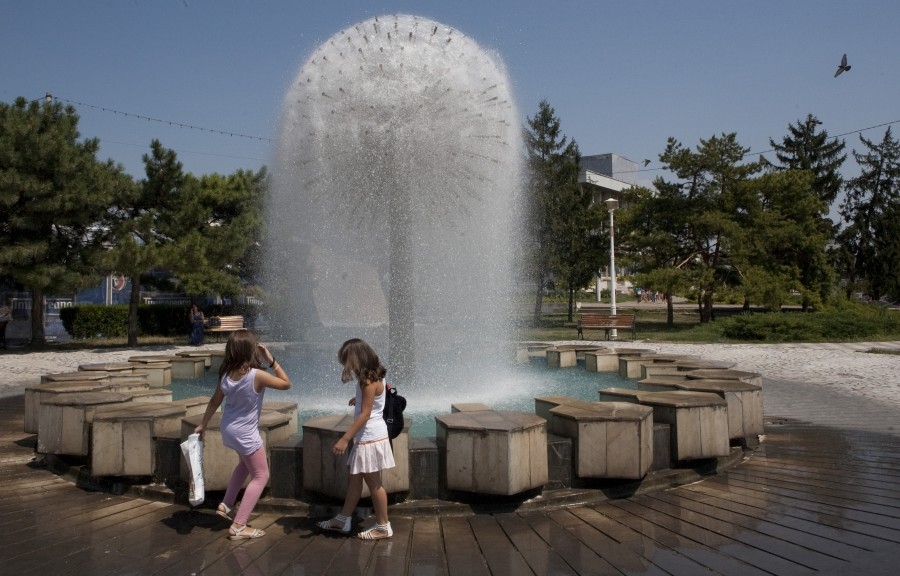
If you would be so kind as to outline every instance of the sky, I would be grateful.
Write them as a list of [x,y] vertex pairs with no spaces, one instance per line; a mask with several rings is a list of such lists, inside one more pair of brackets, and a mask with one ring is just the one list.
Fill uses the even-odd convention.
[[[565,135],[577,142],[583,155],[614,153],[640,163],[639,182],[648,185],[661,171],[658,157],[672,136],[691,149],[710,136],[734,132],[742,145],[773,160],[769,138],[781,143],[789,127],[813,113],[822,123],[822,129],[847,141],[847,153],[861,148],[857,133],[879,142],[889,124],[900,122],[900,1],[809,0],[736,2],[711,1],[489,0],[390,1],[338,0],[327,2],[273,0],[46,0],[29,2],[5,0],[0,15],[0,101],[11,104],[19,95],[33,101],[47,94],[77,108],[81,136],[100,139],[100,160],[112,159],[137,178],[143,177],[142,157],[153,138],[176,152],[186,171],[201,174],[271,166],[281,103],[296,72],[317,46],[347,27],[376,16],[405,13],[430,18],[464,33],[503,62],[509,75],[523,125],[545,99],[555,109]],[[844,52],[852,70],[833,77]],[[848,161],[844,177],[857,176],[856,165]]]

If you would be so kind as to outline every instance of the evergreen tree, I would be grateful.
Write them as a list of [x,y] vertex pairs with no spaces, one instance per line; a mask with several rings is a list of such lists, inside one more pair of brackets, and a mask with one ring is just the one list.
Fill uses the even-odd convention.
[[636,278],[642,286],[662,292],[667,303],[667,325],[671,327],[674,323],[673,295],[688,288],[689,283],[685,267],[692,259],[694,252],[685,224],[690,218],[687,200],[682,194],[682,188],[676,183],[665,182],[662,178],[657,178],[655,184],[656,192],[640,187],[624,191],[617,219],[620,231],[617,250],[621,255],[621,260],[636,272]]
[[806,170],[813,172],[813,187],[818,197],[824,202],[823,216],[827,214],[841,189],[843,182],[840,172],[841,167],[846,158],[844,140],[829,139],[827,131],[818,129],[822,122],[810,113],[804,121],[798,120],[796,124],[788,126],[789,135],[784,136],[780,145],[770,138],[770,145],[774,148],[777,159],[780,163],[779,169]]
[[196,178],[189,174],[187,179],[190,198],[183,201],[173,221],[178,223],[171,233],[177,235],[176,254],[170,259],[172,271],[176,273],[185,292],[192,295],[218,294],[236,297],[243,285],[255,282],[264,228],[262,213],[264,197],[268,180],[265,168],[257,172],[241,170],[227,176],[212,174]]
[[110,210],[109,228],[114,236],[113,248],[106,256],[107,267],[131,278],[128,336],[129,345],[136,346],[138,333],[137,315],[142,284],[154,283],[153,270],[162,268],[177,278],[179,289],[193,298],[213,294],[236,296],[241,284],[241,274],[249,282],[255,273],[256,263],[248,258],[260,245],[262,229],[261,209],[266,180],[265,168],[257,172],[239,170],[229,177],[215,174],[198,177],[184,172],[175,152],[163,147],[158,140],[153,140],[150,154],[144,155],[146,178]]
[[895,244],[900,236],[900,221],[896,217],[900,203],[900,146],[888,127],[881,142],[877,143],[860,135],[860,140],[867,151],[861,152],[853,151],[854,158],[861,169],[860,175],[848,182],[845,199],[840,208],[841,215],[845,225],[839,236],[839,243],[847,257],[844,261],[843,271],[848,278],[848,291],[859,284],[876,300],[885,294],[897,294],[896,283],[898,263]]
[[547,101],[543,99],[535,116],[527,119],[524,135],[528,157],[529,174],[526,222],[528,249],[528,267],[534,281],[536,290],[533,321],[536,326],[540,320],[544,288],[551,272],[551,265],[554,254],[554,229],[559,212],[558,206],[561,188],[571,185],[571,160],[578,155],[575,143],[567,143],[567,137],[562,135],[560,121]]
[[107,226],[112,235],[111,249],[106,255],[107,267],[130,279],[128,334],[128,346],[136,346],[138,334],[138,311],[142,284],[152,280],[150,274],[154,269],[166,267],[169,262],[169,254],[165,248],[177,240],[172,230],[168,230],[183,199],[188,194],[183,194],[185,175],[175,152],[164,148],[158,140],[152,140],[150,153],[143,156],[146,177],[111,207]]
[[738,212],[738,225],[729,243],[731,261],[741,278],[741,288],[745,296],[745,307],[752,301],[760,302],[773,311],[779,310],[791,290],[800,290],[807,306],[814,305],[829,293],[832,282],[832,272],[825,250],[831,238],[820,225],[821,201],[812,187],[812,172],[788,170],[767,173],[744,182],[741,203],[743,209]]
[[98,281],[102,273],[92,265],[105,239],[103,223],[108,208],[132,183],[119,166],[97,160],[98,139],[81,140],[77,127],[79,119],[73,107],[51,102],[29,102],[19,97],[13,105],[0,104],[0,239],[0,273],[31,293],[31,346],[42,346],[46,339],[44,329],[44,296],[69,293]]
[[578,183],[581,156],[576,144],[572,142],[566,149],[561,159],[558,187],[550,205],[551,213],[551,247],[550,270],[567,292],[568,300],[568,320],[573,320],[575,293],[591,282],[600,266],[603,257],[602,240],[599,234],[602,224],[602,205],[594,205],[592,193]]
[[658,177],[656,184],[657,189],[669,191],[679,219],[671,223],[681,244],[680,249],[687,253],[683,261],[675,265],[687,273],[692,285],[697,288],[701,323],[713,320],[713,299],[717,288],[730,271],[728,242],[735,237],[740,225],[739,215],[747,210],[741,184],[762,167],[759,162],[740,164],[749,149],[740,146],[734,132],[701,140],[695,152],[685,148],[675,138],[670,138],[660,160],[682,182],[672,183]]

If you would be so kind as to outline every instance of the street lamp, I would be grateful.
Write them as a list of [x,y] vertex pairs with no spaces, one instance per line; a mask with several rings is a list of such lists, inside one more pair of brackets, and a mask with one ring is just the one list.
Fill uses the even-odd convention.
[[[609,198],[604,201],[608,209],[609,213],[610,231],[610,267],[609,280],[610,302],[610,314],[616,316],[616,280],[614,248],[614,213],[619,203],[617,199],[613,198]],[[612,328],[609,335],[610,339],[617,339],[617,330]]]

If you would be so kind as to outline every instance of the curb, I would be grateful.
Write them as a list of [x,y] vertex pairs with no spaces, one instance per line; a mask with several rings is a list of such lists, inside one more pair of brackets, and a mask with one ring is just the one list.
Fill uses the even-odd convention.
[[[508,500],[498,502],[496,497],[488,497],[470,502],[431,499],[390,503],[390,514],[407,517],[434,516],[461,516],[549,510],[575,506],[589,505],[610,500],[626,498],[693,483],[727,470],[751,458],[754,448],[732,447],[728,456],[700,461],[695,467],[675,468],[648,473],[643,479],[634,481],[594,481],[583,487],[546,490],[534,497],[520,501]],[[214,506],[208,501],[197,507],[190,507],[186,490],[176,491],[161,483],[135,484],[139,479],[100,477],[91,475],[87,466],[69,464],[54,454],[38,454],[47,468],[80,488],[172,504],[181,504],[188,508],[213,510]],[[340,511],[341,503],[310,502],[299,500],[262,497],[253,512],[314,517],[332,515]],[[371,507],[359,506],[356,512],[364,517],[372,514]]]

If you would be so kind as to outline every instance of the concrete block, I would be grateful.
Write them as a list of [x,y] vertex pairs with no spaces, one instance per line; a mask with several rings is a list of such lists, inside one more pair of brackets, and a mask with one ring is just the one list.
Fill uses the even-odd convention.
[[545,420],[533,414],[516,412],[483,411],[479,412],[460,412],[437,416],[437,443],[446,464],[442,467],[445,475],[444,482],[448,490],[466,491],[482,494],[512,495],[543,487],[548,480],[547,455],[547,433]]
[[192,397],[171,401],[175,404],[182,406],[185,410],[185,416],[189,417],[197,415],[203,415],[209,402],[210,398],[208,397],[198,396],[200,397]]
[[546,350],[547,366],[561,368],[577,367],[577,355],[575,349],[563,349],[553,348]]
[[108,380],[110,373],[103,371],[79,371],[75,372],[59,373],[45,374],[41,376],[41,383],[52,382],[83,381],[89,380],[93,381]]
[[[348,448],[346,455],[336,456],[330,451],[334,445],[352,424],[353,414],[323,416],[309,419],[302,424],[304,445],[303,456],[303,489],[343,500],[346,491],[348,476],[347,456],[352,448],[352,441]],[[411,422],[406,420],[403,432],[391,442],[396,467],[382,471],[382,483],[389,494],[410,491],[408,433]],[[368,486],[363,485],[363,497],[369,497]]]
[[460,412],[486,411],[491,409],[488,406],[482,403],[453,403],[451,406],[451,413]]
[[120,405],[109,405],[98,408],[94,415],[91,433],[91,470],[95,476],[148,476],[153,474],[156,462],[155,447],[155,437],[160,436],[177,436],[185,409],[170,402],[152,403],[139,403],[132,402]]
[[409,461],[410,481],[409,498],[414,500],[435,499],[442,497],[442,488],[440,482],[440,459],[436,442],[431,438],[409,438]]
[[572,439],[548,433],[547,454],[548,452],[548,479],[545,489],[559,489],[573,487],[573,443]]
[[61,395],[42,401],[40,409],[37,452],[44,453],[83,456],[88,456],[90,449],[90,426],[97,408],[104,405],[125,403],[131,401],[131,397],[124,394],[103,391]]
[[573,439],[575,469],[577,477],[638,479],[643,478],[650,469],[653,461],[653,408],[629,403],[606,402],[587,407],[564,404],[550,410],[553,415],[552,433]]
[[25,406],[24,419],[24,432],[34,434],[38,433],[39,423],[40,405],[43,399],[50,398],[62,394],[74,394],[88,392],[110,391],[109,383],[104,380],[91,380],[85,381],[46,382],[25,388],[24,397]]
[[290,419],[289,425],[294,434],[299,433],[299,424],[298,407],[296,403],[291,402],[269,401],[264,401],[262,408],[263,412],[274,412],[282,414],[286,416]]
[[598,350],[596,351],[589,351],[585,352],[585,371],[592,372],[617,372],[619,367],[618,354],[613,350]]
[[270,495],[275,498],[300,499],[303,494],[303,460],[302,456],[303,446],[302,439],[299,434],[294,434],[286,439],[276,443],[270,447],[271,476],[270,481]]

